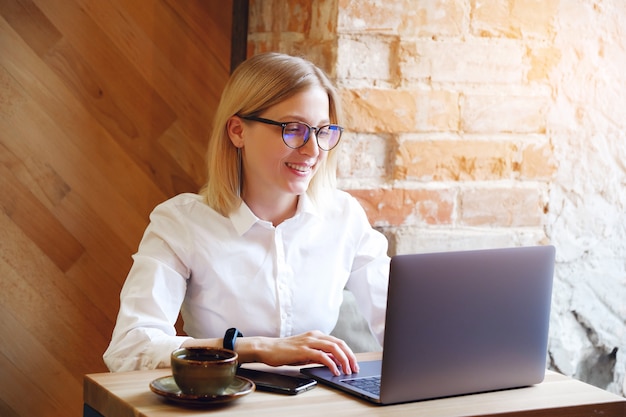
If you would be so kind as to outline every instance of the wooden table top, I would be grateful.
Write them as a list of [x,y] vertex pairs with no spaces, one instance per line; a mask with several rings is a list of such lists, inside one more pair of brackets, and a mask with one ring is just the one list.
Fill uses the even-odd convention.
[[[222,414],[232,416],[278,417],[282,415],[297,416],[390,416],[413,415],[440,417],[493,416],[540,416],[579,417],[597,415],[626,417],[626,399],[552,371],[547,371],[544,382],[531,387],[388,406],[374,405],[341,392],[321,385],[307,392],[294,396],[290,396],[257,391],[225,405],[202,408],[188,408],[168,402],[150,390],[149,383],[154,379],[172,374],[169,369],[115,373],[86,374],[84,381],[84,402],[106,417],[147,416],[170,417],[184,415],[213,415]],[[361,361],[381,357],[378,353],[357,355]],[[272,368],[285,373],[295,372],[298,368],[291,367]],[[252,367],[268,369],[261,364]]]

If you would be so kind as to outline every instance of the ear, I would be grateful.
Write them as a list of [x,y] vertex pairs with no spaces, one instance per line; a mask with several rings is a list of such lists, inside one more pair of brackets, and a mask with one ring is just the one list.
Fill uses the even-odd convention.
[[229,118],[226,125],[226,129],[229,137],[234,146],[241,149],[244,145],[244,123],[242,119],[238,116],[234,115]]

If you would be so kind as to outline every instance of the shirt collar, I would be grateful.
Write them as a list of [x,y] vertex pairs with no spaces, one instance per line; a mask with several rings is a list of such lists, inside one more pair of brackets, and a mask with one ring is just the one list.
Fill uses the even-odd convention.
[[[243,200],[239,207],[229,216],[235,229],[240,237],[247,232],[256,223],[272,226],[268,222],[261,219],[256,216]],[[294,219],[304,214],[309,214],[314,216],[318,214],[318,210],[307,194],[300,195],[296,212]]]

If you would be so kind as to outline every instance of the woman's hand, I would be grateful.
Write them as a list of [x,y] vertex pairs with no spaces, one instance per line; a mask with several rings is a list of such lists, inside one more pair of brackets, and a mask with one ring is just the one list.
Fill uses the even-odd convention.
[[336,375],[358,372],[358,365],[355,355],[344,341],[335,337],[325,334],[319,331],[311,331],[299,335],[285,338],[245,337],[237,339],[235,349],[239,354],[241,362],[262,362],[271,366],[290,365],[302,365],[315,363],[325,365]]

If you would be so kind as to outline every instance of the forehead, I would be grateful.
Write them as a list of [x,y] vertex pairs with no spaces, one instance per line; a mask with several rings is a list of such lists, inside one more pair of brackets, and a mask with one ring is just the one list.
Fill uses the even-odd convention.
[[316,123],[320,121],[327,121],[329,118],[329,112],[330,108],[329,101],[329,97],[326,91],[320,87],[313,87],[297,93],[267,109],[264,113],[265,116],[279,117],[283,119],[290,117],[295,118],[294,120]]

